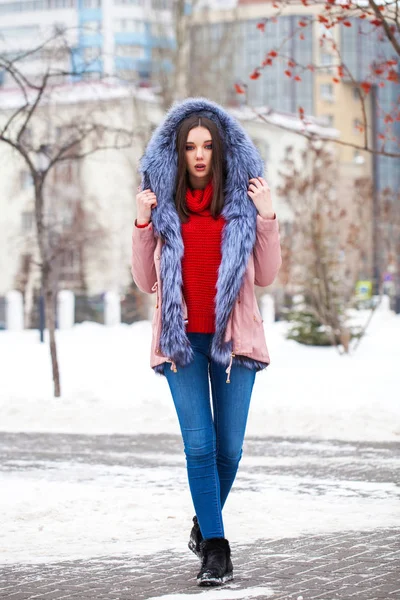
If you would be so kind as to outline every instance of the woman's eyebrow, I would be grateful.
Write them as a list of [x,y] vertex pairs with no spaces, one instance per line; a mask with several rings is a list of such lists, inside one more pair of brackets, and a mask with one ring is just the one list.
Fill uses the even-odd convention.
[[[187,141],[186,144],[190,144],[195,145],[195,143],[191,141]],[[212,142],[211,138],[210,140],[207,140],[202,143],[210,143]]]

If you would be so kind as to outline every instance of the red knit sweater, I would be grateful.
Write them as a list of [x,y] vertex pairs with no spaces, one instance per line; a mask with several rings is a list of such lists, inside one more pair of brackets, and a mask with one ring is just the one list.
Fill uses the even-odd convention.
[[187,205],[191,213],[187,222],[182,224],[182,235],[184,247],[184,254],[182,262],[183,292],[188,309],[188,322],[186,332],[215,333],[215,299],[218,270],[221,260],[221,235],[225,219],[220,215],[217,219],[213,218],[209,209],[213,194],[212,182],[210,181],[205,190],[192,190],[188,188],[186,198]]

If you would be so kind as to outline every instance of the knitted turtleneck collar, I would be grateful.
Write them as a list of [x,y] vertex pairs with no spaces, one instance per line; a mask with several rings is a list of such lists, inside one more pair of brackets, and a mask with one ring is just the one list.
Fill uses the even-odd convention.
[[204,189],[194,189],[194,190],[187,186],[186,197],[186,203],[189,210],[194,213],[203,213],[205,216],[210,214],[209,206],[210,207],[213,195],[212,178]]

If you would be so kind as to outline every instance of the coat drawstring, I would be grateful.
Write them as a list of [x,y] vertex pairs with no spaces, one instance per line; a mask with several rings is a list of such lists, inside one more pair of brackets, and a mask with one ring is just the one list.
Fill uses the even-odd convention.
[[167,359],[166,362],[171,362],[171,365],[170,370],[171,370],[176,373],[177,372],[177,368],[175,362],[171,359]]
[[[226,383],[230,383],[230,376],[233,360],[234,356],[235,358],[235,353],[231,353],[230,361],[228,367],[225,372],[227,373],[227,376]],[[177,371],[176,363],[171,359],[167,359],[166,362],[170,362],[172,364],[171,365],[170,369],[174,372],[176,373]]]
[[229,365],[225,372],[227,373],[227,376],[226,383],[230,383],[230,374],[232,366],[233,358],[236,355],[233,353],[231,353],[231,356]]

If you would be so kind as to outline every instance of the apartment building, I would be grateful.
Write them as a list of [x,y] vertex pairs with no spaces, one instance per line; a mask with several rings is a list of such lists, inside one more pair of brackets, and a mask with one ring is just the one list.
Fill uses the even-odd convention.
[[[378,256],[377,239],[379,232],[376,225],[380,194],[388,187],[397,192],[400,188],[400,175],[399,160],[364,152],[351,145],[363,145],[364,137],[361,125],[363,117],[358,88],[360,83],[365,81],[379,49],[385,50],[387,57],[392,54],[389,43],[379,37],[379,32],[362,36],[369,23],[353,20],[352,27],[337,27],[332,30],[317,22],[299,31],[299,22],[308,22],[322,6],[287,5],[278,17],[274,19],[277,9],[271,1],[239,0],[238,5],[230,10],[209,10],[206,15],[198,13],[193,20],[191,67],[193,73],[201,73],[200,90],[206,88],[206,94],[225,104],[245,104],[256,109],[266,107],[294,114],[301,108],[305,114],[319,118],[320,122],[339,131],[339,139],[347,144],[338,147],[341,176],[341,194],[345,200],[348,188],[359,177],[370,176],[374,186],[373,212],[375,216],[371,242],[374,249],[374,277],[377,284],[381,279],[382,256]],[[370,146],[380,147],[379,136],[386,131],[385,115],[393,111],[400,94],[400,85],[391,83],[383,87],[373,86],[365,102]],[[333,36],[344,62],[349,66],[354,79],[347,76],[335,83],[333,79],[337,73],[337,60],[329,40]],[[262,64],[269,52],[278,49],[287,57],[287,62],[275,60],[258,74],[255,70]],[[298,80],[288,76],[290,60],[305,67]],[[388,151],[398,151],[398,141],[388,139],[384,145]],[[400,140],[400,122],[394,125],[394,135]],[[246,94],[236,94],[236,85],[246,90]],[[200,92],[193,77],[194,93]],[[307,69],[307,65],[315,65],[319,69]],[[321,43],[323,34],[325,42]]]
[[[306,115],[319,116],[325,124],[340,130],[342,139],[349,142],[362,143],[360,124],[362,116],[356,85],[365,80],[378,49],[382,49],[386,42],[379,40],[379,35],[360,35],[357,30],[363,23],[354,21],[353,27],[326,29],[322,23],[316,23],[311,27],[304,27],[300,34],[294,35],[299,29],[299,21],[307,21],[315,12],[320,10],[320,6],[287,6],[275,22],[271,18],[277,11],[271,2],[248,0],[239,0],[238,6],[230,10],[217,10],[197,14],[193,24],[192,42],[192,71],[197,74],[206,65],[216,78],[206,91],[222,103],[240,102],[240,96],[235,95],[234,84],[243,81],[247,87],[246,103],[254,107],[265,106],[291,113],[298,113],[299,107],[303,108]],[[374,139],[386,129],[382,117],[394,107],[400,92],[400,86],[393,83],[382,88],[373,88],[367,100],[368,122],[374,124],[369,133]],[[301,82],[287,76],[285,67],[281,61],[275,61],[263,70],[259,78],[252,80],[249,76],[263,61],[268,52],[282,47],[283,53],[300,65],[318,65],[318,70],[305,70],[301,72]],[[375,177],[379,189],[389,186],[395,189],[400,186],[400,173],[394,161],[382,158],[368,168],[376,168]],[[353,83],[348,77],[336,84],[332,80],[336,72],[334,65],[336,60],[328,39],[332,36],[355,79]],[[341,156],[342,161],[363,165],[369,158],[351,148],[343,148]],[[325,44],[319,44],[323,33],[327,39]],[[389,141],[386,146],[390,150],[394,143]],[[226,60],[229,55],[229,70]],[[390,48],[385,49],[390,56]],[[400,124],[397,131],[400,135]]]
[[[54,35],[56,31],[64,31],[69,46],[63,56],[60,50],[60,63],[77,73],[76,79],[95,79],[101,76],[116,76],[143,85],[149,85],[152,71],[160,69],[160,50],[173,46],[173,37],[171,27],[171,0],[0,0],[0,53],[12,56],[16,53],[33,47]],[[33,74],[45,56],[37,54],[32,59],[29,69]],[[0,71],[0,85],[7,85],[9,81],[5,73]]]
[[[66,161],[57,165],[47,183],[46,193],[49,209],[57,212],[58,219],[56,233],[61,225],[69,228],[77,205],[89,215],[90,223],[100,230],[102,236],[93,238],[92,234],[86,239],[83,256],[79,252],[78,245],[63,252],[63,262],[60,266],[60,287],[82,293],[84,277],[84,289],[89,295],[100,294],[108,290],[123,292],[131,281],[130,267],[131,233],[136,210],[135,198],[138,182],[137,165],[143,150],[139,139],[135,139],[131,147],[120,150],[110,148],[89,155],[78,161]],[[0,298],[11,289],[37,290],[39,285],[38,252],[35,228],[33,181],[24,162],[7,144],[0,144],[0,160],[4,168],[0,170]],[[79,85],[60,87],[51,105],[51,119],[58,124],[60,117],[66,125],[78,114],[86,113],[103,118],[117,126],[130,128],[136,123],[147,124],[149,133],[160,123],[164,114],[160,99],[145,89],[133,91],[126,86],[110,86],[102,82],[83,82]],[[287,146],[293,147],[296,155],[300,155],[306,144],[305,139],[294,133],[300,125],[299,118],[277,112],[267,114],[265,120],[255,117],[253,113],[245,108],[232,109],[233,116],[239,119],[257,146],[268,167],[268,179],[274,194],[276,208],[282,223],[291,219],[284,206],[280,205],[276,190],[280,182],[279,171]],[[15,91],[3,89],[0,93],[0,127],[15,108]],[[32,127],[31,135],[41,138],[45,120],[38,119]],[[47,135],[50,144],[57,144],[57,131],[53,127]],[[286,125],[283,135],[275,126],[276,121]],[[331,129],[326,132],[333,138],[338,133]]]

